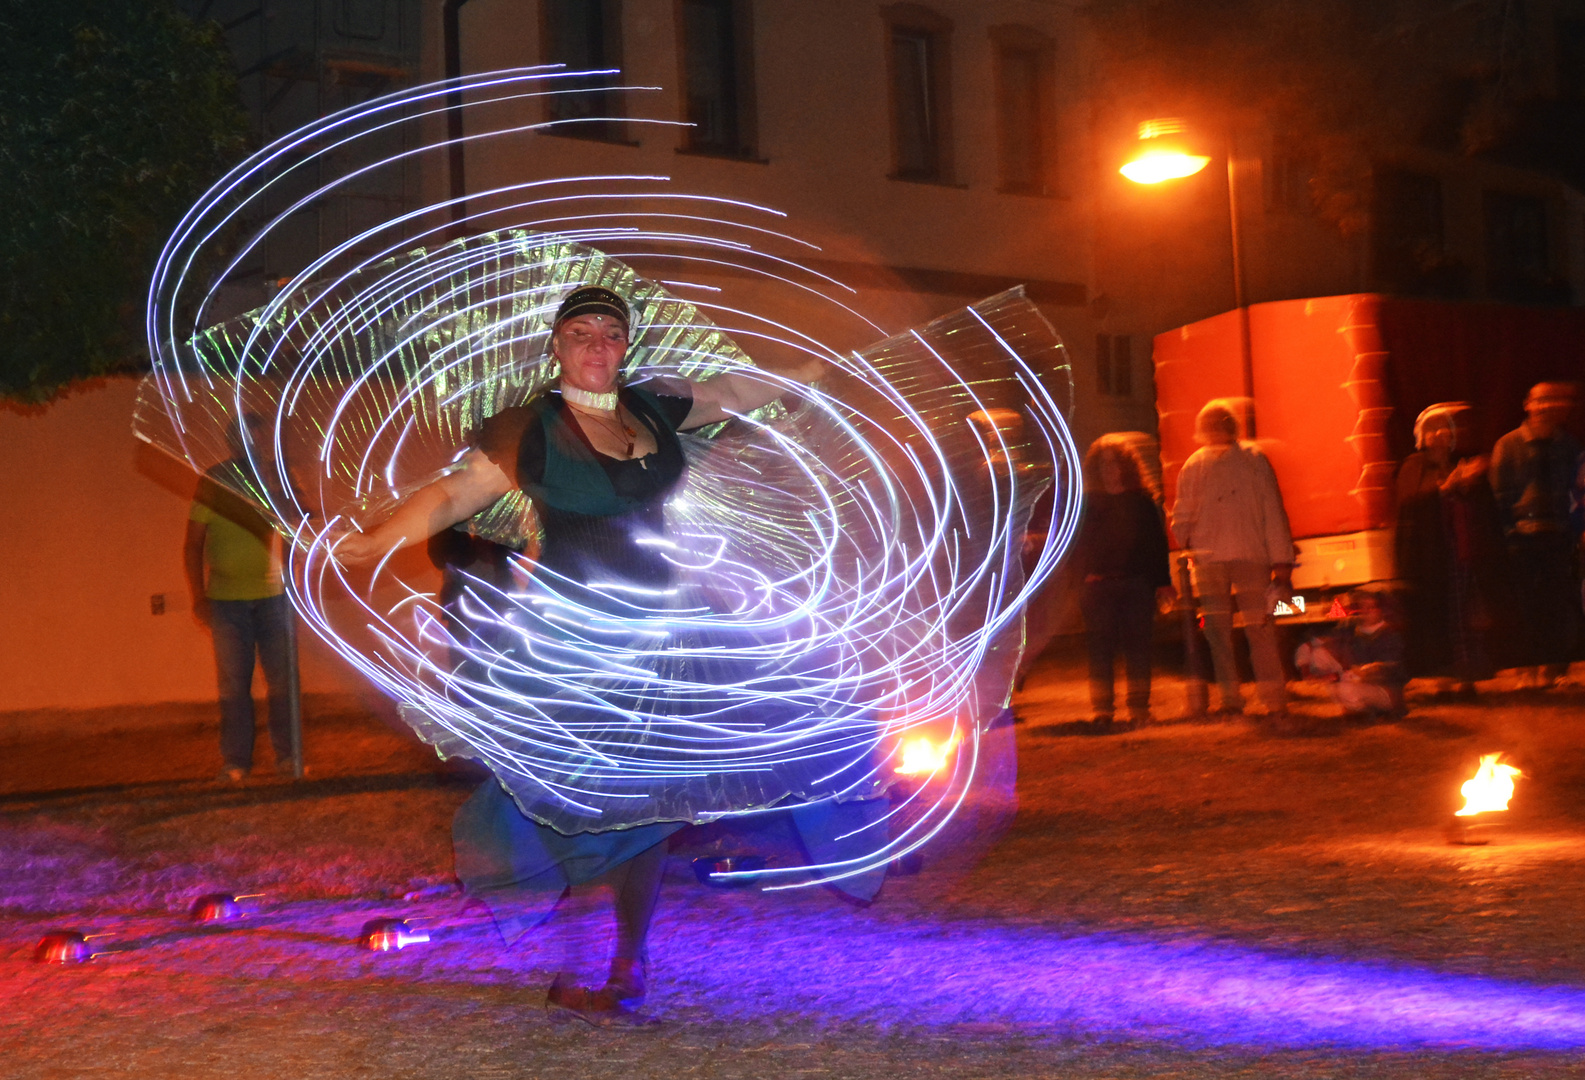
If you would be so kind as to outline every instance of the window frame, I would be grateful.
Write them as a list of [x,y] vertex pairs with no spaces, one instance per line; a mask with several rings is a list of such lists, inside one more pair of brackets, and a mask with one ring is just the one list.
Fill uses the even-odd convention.
[[[1100,397],[1119,400],[1132,400],[1134,396],[1133,389],[1133,335],[1097,332],[1095,346],[1095,365],[1097,392]],[[1118,347],[1120,342],[1122,346],[1120,358]]]
[[[1435,172],[1391,164],[1377,165],[1372,182],[1371,222],[1369,232],[1369,273],[1373,290],[1405,295],[1453,299],[1464,298],[1468,293],[1467,267],[1449,251],[1447,178]],[[1425,231],[1384,228],[1384,223],[1403,223],[1411,217],[1403,212],[1408,207],[1424,211]],[[1418,184],[1419,192],[1410,190]]]
[[[638,145],[629,138],[625,95],[608,84],[621,84],[621,75],[606,77],[607,86],[601,88],[605,109],[611,118],[600,122],[558,115],[556,111],[557,97],[549,95],[543,99],[544,120],[548,126],[542,129],[542,133],[571,138],[624,145]],[[622,69],[624,65],[623,41],[624,25],[622,0],[593,0],[601,5],[601,58],[593,67]],[[549,0],[542,0],[538,5],[539,49],[541,62],[545,64],[567,63],[555,54],[556,32],[553,5]]]
[[[881,7],[891,163],[887,178],[910,182],[954,186],[951,37],[953,22],[932,9],[916,3],[893,3]],[[925,39],[928,46],[925,94],[926,107],[933,118],[932,168],[919,172],[905,171],[902,163],[901,116],[898,97],[898,74],[894,50],[898,33],[915,34]]]
[[[732,35],[732,67],[731,76],[736,145],[728,147],[699,142],[694,138],[697,128],[683,128],[683,145],[678,148],[678,153],[760,162],[758,143],[755,30],[753,0],[702,0],[726,8],[730,15]],[[680,115],[685,122],[689,120],[689,49],[686,10],[689,5],[700,0],[674,0],[673,11],[677,54]]]
[[[993,57],[992,80],[996,121],[998,191],[1002,193],[1050,197],[1058,194],[1056,142],[1053,130],[1056,113],[1054,98],[1055,42],[1049,35],[1035,28],[1020,24],[1003,24],[989,28]],[[1033,123],[1037,140],[1034,158],[1037,176],[1035,184],[1023,185],[1010,181],[1008,173],[1009,151],[1014,135],[1006,102],[1004,74],[1007,57],[1015,53],[1034,58],[1036,116]]]
[[[1488,188],[1482,191],[1481,204],[1483,268],[1487,295],[1495,300],[1519,303],[1557,303],[1556,242],[1551,235],[1556,217],[1551,201],[1545,195],[1499,188]],[[1535,211],[1537,228],[1534,238],[1537,249],[1534,265],[1520,258],[1523,238],[1514,226],[1520,217],[1520,209]]]

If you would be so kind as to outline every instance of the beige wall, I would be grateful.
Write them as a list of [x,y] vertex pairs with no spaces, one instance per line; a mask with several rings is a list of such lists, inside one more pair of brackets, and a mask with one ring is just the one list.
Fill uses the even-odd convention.
[[[1041,306],[1072,350],[1078,392],[1074,423],[1081,441],[1118,428],[1154,429],[1146,338],[1139,339],[1133,399],[1101,399],[1094,390],[1093,345],[1097,325],[1087,302],[1093,277],[1093,169],[1086,79],[1089,62],[1084,23],[1072,7],[1038,0],[943,0],[925,5],[951,21],[952,173],[950,184],[893,180],[885,30],[880,4],[835,0],[763,1],[754,4],[758,157],[754,162],[678,153],[685,136],[677,127],[632,124],[630,146],[541,134],[471,145],[465,159],[469,191],[532,178],[621,171],[670,176],[679,189],[749,200],[788,212],[787,230],[822,245],[821,258],[889,267],[917,268],[1076,284],[1082,299]],[[999,188],[992,28],[1007,25],[1029,26],[1052,41],[1051,76],[1046,99],[1052,195],[1003,194]],[[673,0],[625,0],[622,6],[625,77],[630,84],[660,87],[656,92],[631,95],[627,115],[679,121],[683,114]],[[541,63],[537,4],[516,0],[470,0],[460,9],[462,70],[477,72]],[[902,288],[862,288],[856,305],[893,333],[982,297],[975,293],[934,294]],[[489,118],[523,124],[544,120],[538,101]],[[428,26],[441,27],[435,1]],[[439,49],[429,52],[438,77]]]
[[[207,701],[215,698],[214,664],[208,635],[191,617],[182,563],[182,540],[195,479],[184,467],[134,440],[130,431],[136,380],[108,379],[87,382],[47,407],[28,409],[0,406],[0,503],[7,509],[7,525],[0,533],[0,609],[0,711],[142,705],[178,701]],[[349,692],[362,683],[309,634],[302,635],[303,687],[309,693]],[[165,615],[152,615],[150,599],[165,596]]]

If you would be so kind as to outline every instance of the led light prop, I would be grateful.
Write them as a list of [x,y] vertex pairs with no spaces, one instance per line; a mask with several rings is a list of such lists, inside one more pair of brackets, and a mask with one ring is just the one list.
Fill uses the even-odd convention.
[[189,917],[196,923],[208,923],[232,921],[243,917],[248,913],[240,901],[247,899],[253,899],[262,894],[248,894],[239,896],[224,892],[205,894],[195,899],[189,909]]
[[[811,246],[774,227],[775,210],[676,190],[661,176],[540,178],[468,197],[469,216],[492,230],[446,243],[431,225],[444,203],[379,224],[325,253],[257,310],[215,322],[222,296],[195,269],[202,245],[229,228],[251,252],[302,198],[303,155],[326,145],[352,160],[371,132],[419,121],[442,91],[424,86],[336,116],[259,151],[194,208],[171,241],[150,290],[152,373],[140,394],[135,432],[263,507],[292,541],[288,589],[305,622],[346,659],[400,702],[404,719],[440,753],[482,760],[532,816],[567,832],[664,820],[705,820],[815,800],[875,797],[895,781],[894,748],[927,729],[955,750],[871,835],[866,857],[816,868],[815,879],[859,873],[920,847],[972,796],[984,728],[1005,703],[1022,640],[1022,605],[1053,571],[1078,522],[1077,455],[1064,424],[1069,372],[1061,341],[1018,289],[846,355],[824,343],[826,333],[885,334],[850,306],[851,290],[798,263]],[[554,382],[548,322],[563,294],[586,282],[622,293],[634,312],[627,374],[697,377],[745,369],[784,387],[782,402],[683,438],[689,477],[668,506],[668,533],[640,539],[673,565],[674,586],[656,592],[526,570],[511,587],[473,576],[450,612],[389,555],[371,573],[343,571],[331,552],[343,530],[374,525],[407,495],[456,467],[482,420]],[[807,330],[749,308],[728,285],[670,291],[690,271],[775,288],[824,305]],[[539,526],[519,494],[470,520],[469,531],[511,545],[533,543]],[[753,365],[741,344],[822,358],[831,374],[814,388],[788,383]],[[468,79],[469,103],[508,103],[543,92],[551,73],[529,70]],[[1038,498],[1054,486],[1043,548],[1026,558],[1023,541]],[[266,418],[263,446],[240,438],[248,413]],[[810,867],[773,867],[763,877],[804,884]],[[477,129],[469,140],[520,135],[524,128]],[[411,166],[404,160],[371,160],[359,173]],[[244,461],[214,470],[241,441]]]
[[358,940],[359,947],[375,952],[399,951],[413,944],[429,943],[430,938],[427,932],[413,929],[407,921],[397,918],[378,918],[365,923]]
[[956,736],[943,743],[936,743],[925,735],[905,740],[901,753],[901,760],[895,769],[896,775],[911,776],[936,773],[944,767],[956,745]]
[[95,955],[88,943],[87,937],[76,931],[63,930],[46,933],[35,946],[33,961],[42,963],[65,964],[86,962]]

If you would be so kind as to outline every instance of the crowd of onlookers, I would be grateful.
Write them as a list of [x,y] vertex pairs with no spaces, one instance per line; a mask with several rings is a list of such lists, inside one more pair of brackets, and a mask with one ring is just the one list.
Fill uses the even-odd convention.
[[[1582,612],[1579,559],[1585,523],[1585,452],[1566,427],[1576,399],[1572,384],[1540,383],[1525,399],[1525,420],[1486,453],[1470,444],[1472,406],[1462,402],[1435,403],[1420,414],[1414,428],[1415,449],[1398,468],[1395,546],[1397,580],[1354,590],[1293,656],[1299,674],[1325,682],[1346,713],[1383,716],[1400,714],[1409,677],[1435,678],[1437,694],[1472,698],[1476,682],[1511,667],[1532,687],[1550,687],[1566,674],[1577,643]],[[1287,681],[1273,613],[1279,603],[1291,601],[1294,547],[1275,472],[1256,444],[1241,440],[1237,406],[1213,400],[1197,416],[1199,447],[1183,464],[1169,515],[1132,439],[1108,434],[1092,444],[1086,457],[1084,521],[1072,555],[1088,639],[1093,722],[1102,729],[1113,724],[1115,659],[1124,658],[1127,719],[1136,724],[1149,721],[1154,612],[1175,599],[1167,529],[1190,560],[1192,601],[1196,603],[1219,695],[1212,711],[1238,714],[1244,707],[1233,640],[1233,609],[1240,613],[1261,706],[1269,717],[1286,716]]]

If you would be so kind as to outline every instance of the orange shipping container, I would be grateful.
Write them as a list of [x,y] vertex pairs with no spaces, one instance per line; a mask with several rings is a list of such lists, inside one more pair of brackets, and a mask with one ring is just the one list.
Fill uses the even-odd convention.
[[1440,401],[1469,401],[1474,407],[1472,445],[1484,449],[1523,419],[1522,402],[1528,387],[1541,380],[1579,380],[1585,372],[1585,310],[1396,299],[1369,293],[1256,304],[1249,309],[1253,387],[1244,387],[1236,312],[1227,312],[1156,336],[1154,354],[1164,488],[1170,508],[1181,463],[1196,449],[1192,428],[1199,409],[1214,397],[1252,398],[1259,442],[1276,470],[1300,554],[1294,582],[1300,589],[1342,587],[1392,576],[1393,482],[1398,464],[1412,449],[1412,424],[1422,408]]

